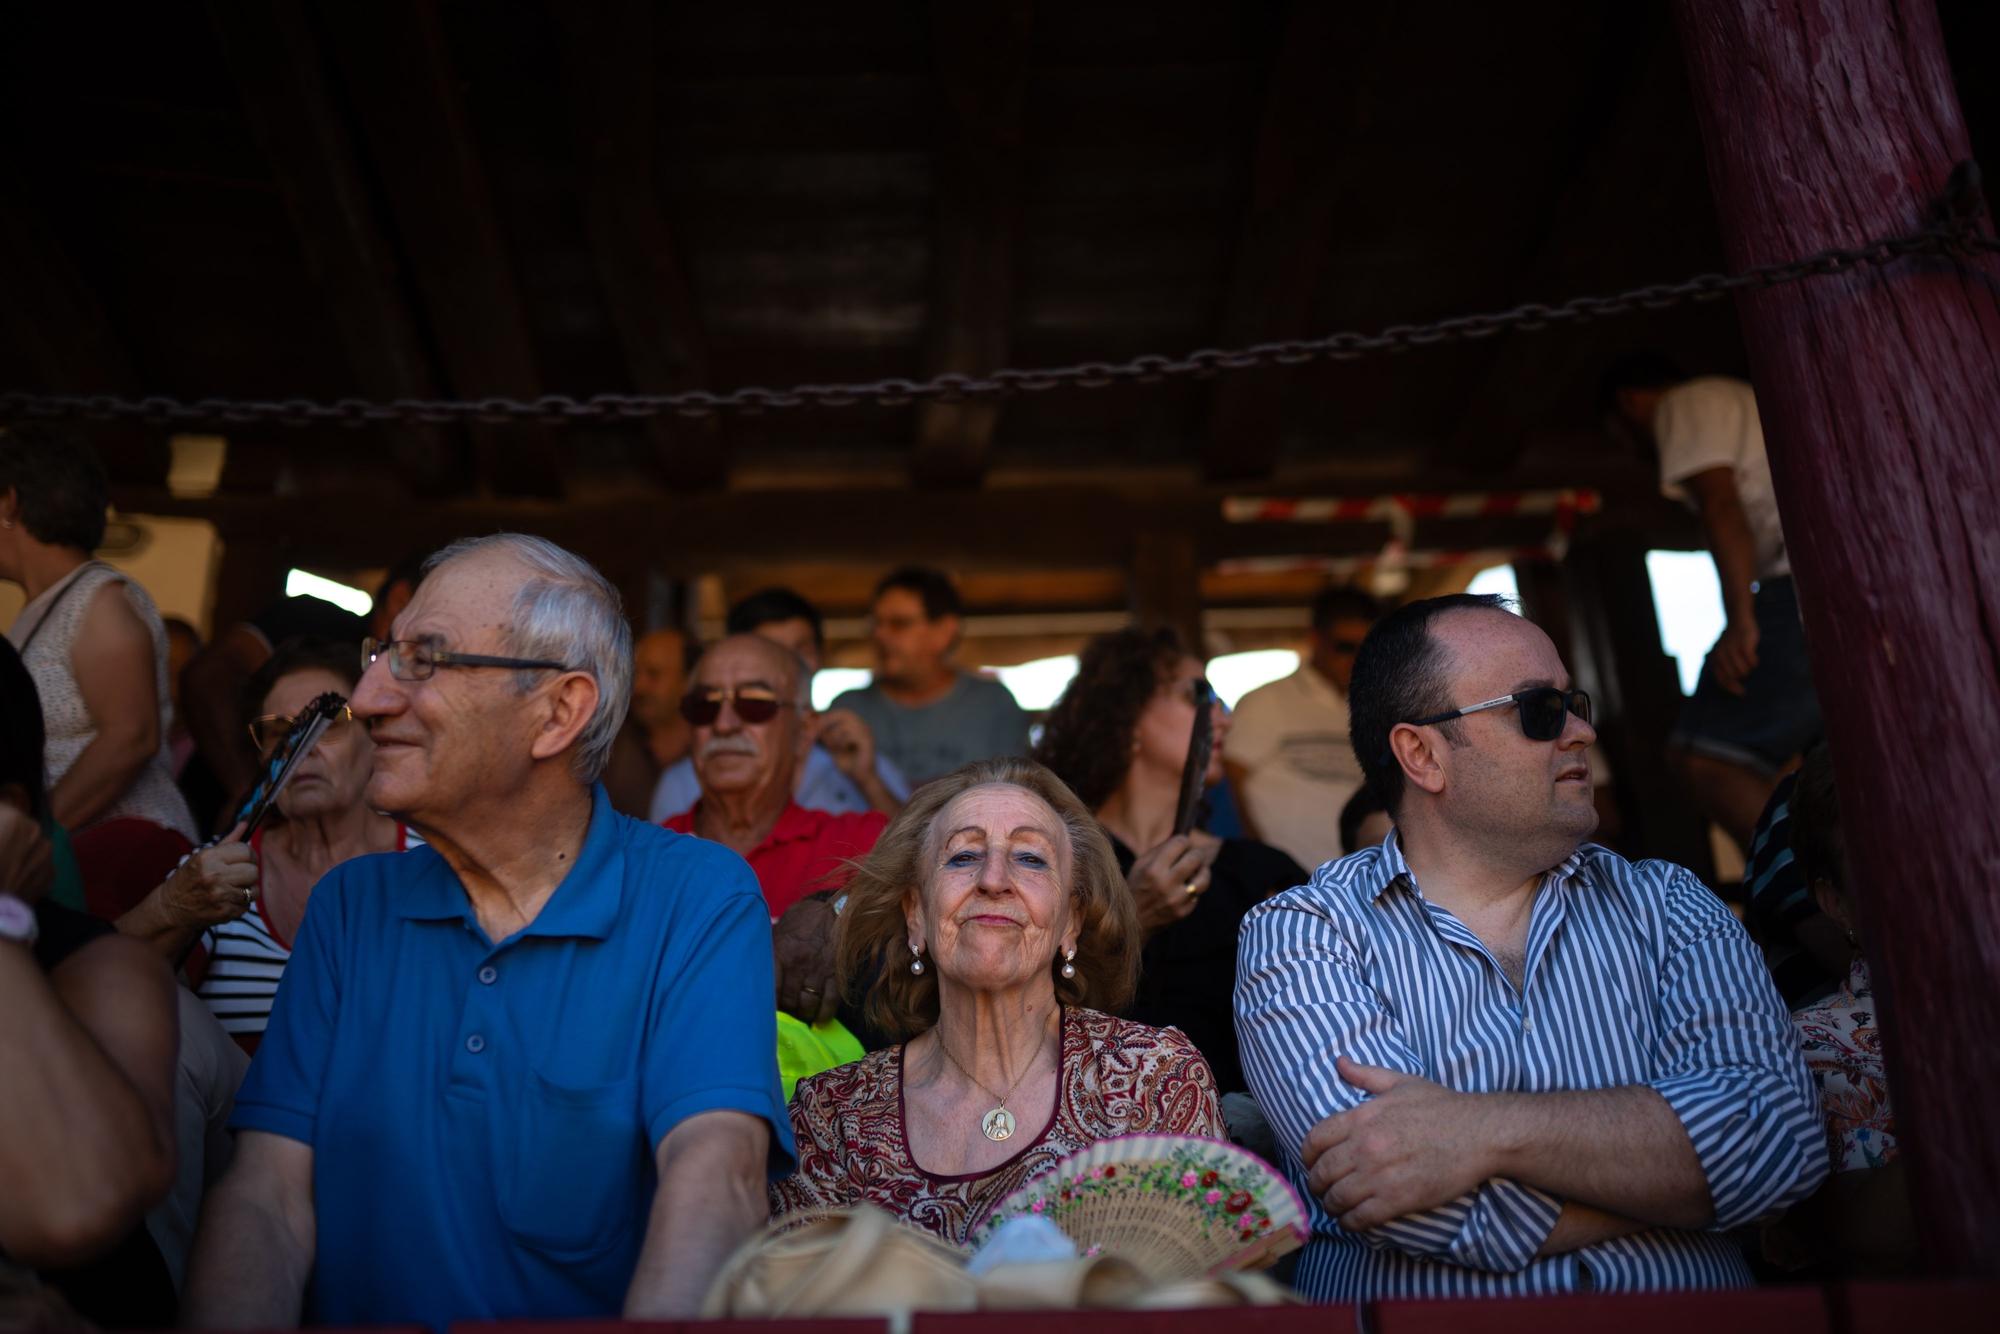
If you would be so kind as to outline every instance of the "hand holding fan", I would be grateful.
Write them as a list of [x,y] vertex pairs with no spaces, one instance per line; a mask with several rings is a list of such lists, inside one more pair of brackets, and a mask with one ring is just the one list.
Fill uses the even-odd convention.
[[981,1226],[974,1243],[981,1243],[1006,1220],[1029,1213],[1053,1220],[1087,1255],[1114,1254],[1133,1262],[1153,1280],[1165,1282],[1264,1267],[1303,1244],[1308,1232],[1302,1200],[1280,1173],[1255,1155],[1222,1141],[1182,1136],[1128,1136],[1104,1140],[1062,1161],[1003,1200]]
[[262,775],[238,808],[234,822],[243,826],[241,840],[248,842],[303,759],[333,722],[347,713],[347,698],[335,692],[328,692],[315,698],[297,714],[288,732],[264,757]]

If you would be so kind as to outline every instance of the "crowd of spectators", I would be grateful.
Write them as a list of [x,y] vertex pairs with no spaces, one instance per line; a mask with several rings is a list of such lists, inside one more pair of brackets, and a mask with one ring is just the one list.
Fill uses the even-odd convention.
[[[1856,903],[1825,746],[1773,790],[1803,741],[1741,730],[1788,653],[1775,592],[1740,599],[1675,746],[1683,770],[1724,798],[1750,852],[1748,931],[1692,872],[1596,845],[1592,706],[1549,637],[1498,599],[1458,595],[1388,607],[1345,587],[1317,598],[1299,670],[1224,708],[1195,645],[1137,626],[1096,637],[1037,730],[1003,685],[956,662],[965,612],[949,576],[920,566],[890,571],[872,593],[873,680],[815,710],[826,623],[797,591],[767,587],[730,607],[724,636],[704,646],[686,626],[633,634],[616,590],[582,558],[530,535],[469,538],[391,568],[367,617],[292,597],[204,641],[93,552],[103,537],[105,481],[87,447],[46,431],[0,433],[0,573],[28,598],[0,654],[0,1309],[39,1324],[278,1326],[693,1312],[726,1256],[774,1213],[868,1202],[961,1245],[996,1201],[1067,1154],[1117,1134],[1227,1136],[1280,1164],[1309,1199],[1312,1235],[1292,1281],[1310,1299],[1734,1286],[1773,1274],[1907,1269],[1915,1250]],[[1733,388],[1639,368],[1614,398],[1717,533],[1717,563],[1779,582],[1752,465],[1762,451]],[[241,800],[310,704],[338,703],[257,831],[239,823]],[[1198,710],[1215,737],[1204,785],[1242,829],[1176,828]],[[1690,446],[1727,407],[1736,453]]]

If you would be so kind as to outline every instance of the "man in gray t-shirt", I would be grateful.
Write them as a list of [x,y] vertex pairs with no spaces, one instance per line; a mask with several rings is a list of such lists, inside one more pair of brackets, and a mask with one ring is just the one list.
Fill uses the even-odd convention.
[[949,577],[934,569],[912,566],[891,571],[876,587],[872,609],[872,633],[878,663],[871,685],[846,692],[834,701],[831,708],[852,710],[873,730],[877,748],[915,785],[977,760],[1027,752],[1027,717],[1002,683],[962,673],[950,660],[960,635],[961,602]]

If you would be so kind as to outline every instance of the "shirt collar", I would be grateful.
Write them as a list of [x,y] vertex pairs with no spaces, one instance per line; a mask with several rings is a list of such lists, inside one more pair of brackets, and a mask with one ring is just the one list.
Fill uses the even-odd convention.
[[[1370,896],[1371,901],[1377,901],[1391,888],[1401,885],[1414,891],[1418,887],[1400,846],[1400,830],[1393,828],[1380,848],[1380,866]],[[1564,860],[1549,869],[1544,877],[1552,883],[1563,884],[1575,878],[1581,869],[1583,858],[1583,845],[1579,844]]]
[[[817,836],[828,813],[807,808],[792,800],[787,805],[767,835],[752,851],[753,856],[785,843],[813,840]],[[664,822],[667,828],[680,833],[695,835],[697,815],[701,804],[699,799],[694,807]]]
[[[624,850],[618,827],[621,819],[611,807],[606,789],[598,783],[593,785],[590,822],[576,861],[533,921],[516,936],[608,938],[617,922],[624,892]],[[398,894],[398,914],[407,919],[475,921],[467,894],[445,860],[433,851],[423,872]]]
[[825,816],[824,812],[809,810],[794,801],[789,803],[759,849],[773,847],[784,843],[813,840],[817,837]]

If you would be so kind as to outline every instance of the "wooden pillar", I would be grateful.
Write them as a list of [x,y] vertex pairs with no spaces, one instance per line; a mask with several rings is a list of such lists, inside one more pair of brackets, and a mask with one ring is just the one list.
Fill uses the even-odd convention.
[[[1926,1257],[1942,1272],[2000,1275],[2000,1139],[1991,1121],[2000,1090],[2000,693],[2000,262],[1924,260],[1737,297],[1835,765],[1851,871],[1861,893],[1864,939],[1882,1006],[1896,1115]],[[1917,227],[1969,145],[1930,0],[1680,0],[1678,13],[1720,224],[1732,266],[1753,265]]]
[[1139,623],[1147,628],[1170,627],[1176,630],[1191,653],[1205,660],[1208,656],[1203,626],[1198,558],[1194,538],[1182,533],[1141,533],[1136,540],[1131,569],[1132,612]]

